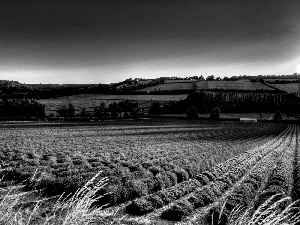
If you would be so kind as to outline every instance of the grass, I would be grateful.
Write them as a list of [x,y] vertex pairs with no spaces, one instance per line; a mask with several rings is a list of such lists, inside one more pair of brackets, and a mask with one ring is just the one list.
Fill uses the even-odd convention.
[[[2,197],[0,204],[0,224],[7,225],[22,225],[37,224],[52,225],[56,224],[61,225],[77,225],[100,224],[122,224],[124,217],[117,219],[111,218],[107,220],[104,213],[101,208],[92,207],[95,201],[101,201],[102,196],[95,198],[97,192],[107,184],[107,178],[102,178],[100,173],[98,173],[73,195],[66,198],[60,197],[51,209],[50,213],[46,215],[41,215],[42,201],[46,201],[49,199],[43,199],[38,201],[31,207],[22,206],[23,199],[31,192],[19,193],[15,193],[15,188]],[[295,202],[291,203],[291,198],[278,195],[274,195],[266,201],[254,212],[251,207],[241,213],[239,205],[235,205],[228,218],[224,221],[222,216],[222,212],[212,221],[211,225],[220,225],[224,224],[237,225],[296,225],[300,220],[299,202]],[[179,220],[185,216],[184,212],[191,212],[192,210],[187,201],[183,201],[177,205],[169,216],[174,220]],[[287,206],[283,210],[280,206],[283,204]]]
[[193,83],[191,82],[173,82],[169,83],[159,84],[155,86],[149,87],[139,90],[140,91],[148,91],[146,92],[154,91],[152,92],[159,91],[166,91],[179,90],[183,90],[192,91],[193,89]]
[[94,203],[104,196],[95,197],[98,192],[107,184],[107,178],[101,177],[101,172],[99,172],[72,196],[64,197],[59,197],[57,201],[51,209],[49,214],[45,215],[42,215],[43,208],[41,203],[50,199],[43,199],[38,201],[31,207],[27,207],[22,204],[24,198],[28,197],[33,192],[16,193],[16,187],[12,189],[6,195],[2,196],[2,199],[0,203],[0,224],[21,225],[37,224],[52,225],[56,224],[69,225],[83,225],[95,222],[101,223],[105,222],[99,215],[101,212],[101,208],[92,207]]
[[299,86],[300,84],[298,83],[287,83],[285,84],[270,84],[270,86],[272,86],[283,91],[288,92],[286,93],[291,93],[298,92],[299,90]]
[[263,84],[258,82],[253,82],[241,80],[242,81],[200,81],[196,83],[198,90],[212,90],[210,89],[218,90],[241,90],[246,91],[244,90],[251,91],[260,90],[269,91],[273,91],[274,89]]
[[[291,202],[291,197],[284,197],[279,194],[272,196],[268,199],[257,209],[253,212],[251,208],[248,208],[244,213],[240,214],[240,209],[237,205],[231,213],[228,220],[228,224],[237,225],[295,225],[299,223],[300,219],[300,214],[299,201]],[[279,206],[283,204],[288,206],[282,208]]]

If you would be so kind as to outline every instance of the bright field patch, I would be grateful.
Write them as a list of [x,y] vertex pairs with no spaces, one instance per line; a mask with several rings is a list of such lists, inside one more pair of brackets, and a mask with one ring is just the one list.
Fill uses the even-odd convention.
[[163,84],[160,84],[155,86],[149,87],[139,90],[140,91],[149,91],[147,92],[154,91],[168,91],[181,90],[185,90],[189,91],[193,90],[193,82],[187,81],[183,82],[167,82]]
[[240,80],[236,81],[200,81],[196,83],[197,85],[198,90],[234,90],[253,91],[259,90],[268,91],[273,91],[274,89],[267,86],[261,83],[257,82],[251,82],[248,80]]
[[270,84],[274,87],[279,89],[280,90],[284,91],[288,93],[292,93],[300,91],[299,90],[299,83],[287,83],[285,84]]

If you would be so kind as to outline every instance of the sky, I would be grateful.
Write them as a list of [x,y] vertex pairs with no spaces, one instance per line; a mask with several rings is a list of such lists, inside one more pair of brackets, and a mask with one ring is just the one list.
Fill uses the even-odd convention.
[[216,77],[247,75],[289,74],[300,73],[300,0],[158,0],[1,0],[0,9],[0,79],[15,80],[24,83],[109,83],[122,81],[128,78],[151,78],[173,76],[181,77],[214,75]]

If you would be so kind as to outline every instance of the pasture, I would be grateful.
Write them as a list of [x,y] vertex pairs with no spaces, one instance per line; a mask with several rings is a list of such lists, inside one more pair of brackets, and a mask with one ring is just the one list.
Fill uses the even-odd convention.
[[[241,206],[241,212],[253,213],[268,197],[280,193],[284,196],[292,196],[295,201],[299,196],[300,185],[299,148],[299,127],[295,125],[272,123],[264,123],[246,124],[238,122],[222,122],[179,120],[140,119],[140,120],[106,121],[94,123],[57,123],[0,124],[0,157],[2,181],[13,185],[27,179],[27,188],[40,190],[41,195],[47,197],[64,193],[73,193],[101,170],[101,177],[109,178],[108,184],[97,194],[105,196],[95,203],[98,207],[105,206],[98,216],[109,220],[119,219],[124,224],[160,224],[189,223],[211,224],[210,218],[217,219],[222,210],[222,219],[226,220],[234,206]],[[35,173],[34,179],[29,178]]]
[[240,80],[236,81],[200,81],[196,83],[198,91],[199,90],[226,90],[245,91],[255,91],[259,90],[264,91],[274,91],[274,89],[263,84],[258,82],[251,82],[248,80]]
[[181,90],[179,91],[185,90],[188,92],[193,90],[193,82],[189,81],[179,82],[173,81],[175,82],[168,81],[166,80],[164,84],[158,84],[158,85],[145,88],[144,88],[138,91],[156,92],[154,91],[170,91]]
[[158,91],[170,91],[181,90],[179,91],[185,90],[188,92],[192,91],[196,89],[199,91],[200,90],[210,90],[245,91],[258,91],[271,92],[275,91],[275,89],[264,84],[259,82],[252,82],[249,80],[226,81],[205,81],[179,80],[165,80],[165,83],[150,87],[145,88],[140,90],[141,91],[149,91],[153,92]]
[[287,93],[292,93],[299,92],[299,86],[300,84],[298,83],[288,83],[284,84],[270,84],[272,87],[273,85],[273,87],[286,92]]

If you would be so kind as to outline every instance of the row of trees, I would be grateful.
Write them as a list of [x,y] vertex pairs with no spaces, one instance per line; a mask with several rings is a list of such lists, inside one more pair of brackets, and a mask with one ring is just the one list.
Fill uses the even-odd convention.
[[169,102],[162,105],[159,102],[153,103],[149,110],[150,114],[179,114],[186,113],[188,109],[192,106],[196,108],[197,112],[202,113],[210,113],[214,107],[218,107],[222,112],[227,113],[250,113],[254,112],[259,113],[267,113],[279,111],[291,117],[300,117],[300,98],[295,94],[278,94],[260,93],[256,93],[218,92],[204,92],[196,92],[189,95],[185,100]]
[[0,100],[0,117],[29,117],[44,118],[46,117],[45,112],[45,106],[39,103],[34,100],[26,99],[3,99],[5,100]]
[[[191,119],[197,119],[199,115],[198,114],[197,108],[194,106],[190,106],[188,110],[187,111],[187,117]],[[216,108],[213,108],[210,114],[210,119],[215,120],[219,120],[220,118],[221,112],[219,108],[218,107],[214,107]],[[280,111],[278,109],[273,116],[273,120],[276,121],[281,121],[282,119],[282,115]]]
[[[191,119],[195,119],[198,118],[198,112],[195,106],[190,106],[188,110],[187,111],[187,117]],[[210,114],[210,118],[213,120],[217,120],[220,119],[221,112],[219,108],[218,107],[214,107],[216,108],[213,108]]]
[[186,111],[189,106],[195,106],[200,113],[206,113],[211,111],[214,107],[218,106],[222,112],[246,113],[247,112],[275,112],[277,109],[289,116],[296,116],[300,115],[300,98],[295,94],[283,94],[251,93],[233,93],[211,92],[196,92],[189,95],[183,103],[185,106]]
[[109,118],[109,117],[113,118],[122,116],[125,117],[129,117],[129,116],[133,117],[138,116],[142,109],[140,108],[139,107],[137,102],[129,101],[130,100],[126,100],[124,101],[118,102],[114,102],[108,105],[107,107],[105,103],[103,103],[99,106],[94,107],[93,111],[92,112],[86,109],[82,109],[78,114],[76,114],[76,110],[74,106],[70,103],[68,107],[64,105],[57,111],[60,117],[72,117],[76,116],[83,117],[92,117]]

